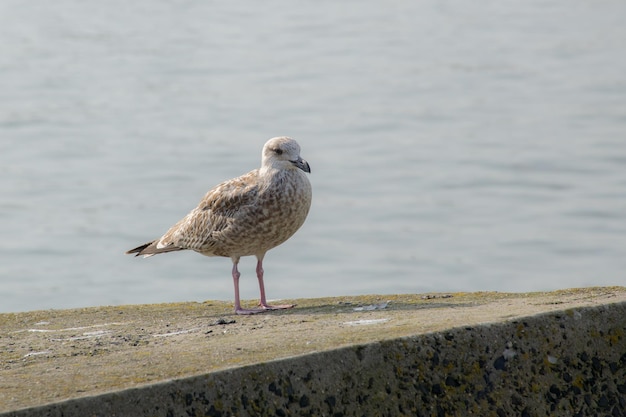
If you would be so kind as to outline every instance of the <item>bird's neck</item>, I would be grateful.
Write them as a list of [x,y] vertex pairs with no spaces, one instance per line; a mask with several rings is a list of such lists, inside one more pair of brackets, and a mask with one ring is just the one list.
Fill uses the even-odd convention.
[[286,169],[283,167],[279,168],[270,165],[259,168],[259,177],[260,183],[264,184],[264,188],[272,188],[283,183],[287,177],[293,175],[295,170],[290,169]]
[[278,175],[284,175],[286,170],[284,169],[280,169],[272,165],[267,164],[269,165],[263,165],[259,170],[259,176],[262,178],[269,178],[267,179],[274,177]]

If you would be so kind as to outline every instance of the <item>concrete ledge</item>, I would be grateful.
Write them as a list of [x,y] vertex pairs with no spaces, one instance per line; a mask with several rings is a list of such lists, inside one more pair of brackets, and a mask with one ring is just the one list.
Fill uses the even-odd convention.
[[[282,314],[240,318],[226,316],[215,323],[195,315],[207,305],[176,305],[188,314],[174,317],[170,334],[151,334],[145,344],[139,330],[129,346],[126,332],[104,333],[100,338],[56,337],[67,328],[55,329],[52,333],[35,331],[40,315],[99,318],[103,328],[112,328],[109,314],[119,314],[119,308],[76,310],[3,315],[2,349],[12,347],[15,360],[2,353],[1,404],[9,404],[3,416],[225,416],[292,415],[315,416],[412,415],[550,416],[626,415],[626,290],[622,288],[595,288],[532,294],[506,294],[488,293],[418,296],[355,297],[348,299],[301,300],[301,308]],[[196,374],[147,385],[128,381],[163,368],[179,370],[185,368]],[[26,355],[15,346],[25,340],[34,345],[33,336],[46,335],[41,342],[48,345],[48,354]],[[50,398],[39,394],[39,389],[53,389],[61,384],[73,399],[37,406]],[[116,367],[117,353],[131,356],[125,380]],[[87,341],[92,345],[94,356],[65,356]],[[96,374],[86,384],[66,367],[68,361],[81,372]],[[132,322],[141,317],[146,327],[163,306],[151,306],[153,316],[137,315]],[[177,364],[170,368],[152,356],[160,352]],[[230,358],[219,364],[211,360],[217,349]],[[189,327],[188,319],[207,322],[198,332]],[[240,343],[228,338],[229,326],[240,326],[232,328]],[[200,345],[200,356],[188,351],[193,345]],[[130,354],[136,348],[146,356],[142,359]],[[49,371],[56,365],[64,369],[59,375]],[[242,361],[244,366],[233,368],[233,361]],[[63,385],[60,376],[75,382]],[[126,307],[138,312],[142,307]],[[127,381],[115,388],[120,379]]]

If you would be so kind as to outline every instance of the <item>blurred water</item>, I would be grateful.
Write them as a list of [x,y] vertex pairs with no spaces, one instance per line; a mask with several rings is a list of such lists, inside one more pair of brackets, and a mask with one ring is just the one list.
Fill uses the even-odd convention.
[[[159,235],[191,209],[212,185],[259,166],[261,145],[271,136],[290,135],[298,140],[311,167],[315,201],[307,223],[289,242],[267,254],[265,265],[269,298],[436,291],[532,291],[581,286],[626,284],[626,58],[624,51],[626,3],[616,0],[598,2],[486,1],[479,5],[458,1],[237,2],[163,1],[53,2],[4,0],[0,10],[0,311],[233,298],[229,260],[183,252],[137,260],[122,252]],[[242,297],[258,297],[253,259],[242,259]]]

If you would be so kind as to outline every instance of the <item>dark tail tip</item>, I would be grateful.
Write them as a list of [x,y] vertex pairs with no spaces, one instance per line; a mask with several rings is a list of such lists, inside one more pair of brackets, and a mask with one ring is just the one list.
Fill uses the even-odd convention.
[[124,253],[126,254],[137,254],[134,256],[140,256],[142,251],[152,244],[154,242],[150,242],[129,250]]

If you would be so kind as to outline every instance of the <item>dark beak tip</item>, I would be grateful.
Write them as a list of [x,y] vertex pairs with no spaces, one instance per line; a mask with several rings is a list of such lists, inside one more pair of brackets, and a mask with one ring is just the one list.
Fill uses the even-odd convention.
[[299,159],[295,161],[290,161],[294,164],[293,165],[302,170],[305,172],[310,173],[311,171],[309,163],[305,160],[303,159]]

